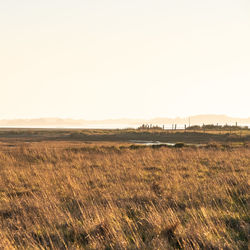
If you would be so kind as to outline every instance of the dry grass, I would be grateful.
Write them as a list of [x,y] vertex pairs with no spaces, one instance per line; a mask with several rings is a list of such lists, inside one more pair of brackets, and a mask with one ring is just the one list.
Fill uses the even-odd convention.
[[250,164],[250,148],[225,149],[203,148],[198,149],[186,148],[161,148],[157,149],[147,148],[131,149],[117,146],[73,145],[66,143],[51,147],[50,143],[38,143],[33,145],[21,145],[0,151],[0,249],[75,249],[79,248],[92,249],[205,249],[248,249],[249,215],[247,210],[248,200],[248,171]]

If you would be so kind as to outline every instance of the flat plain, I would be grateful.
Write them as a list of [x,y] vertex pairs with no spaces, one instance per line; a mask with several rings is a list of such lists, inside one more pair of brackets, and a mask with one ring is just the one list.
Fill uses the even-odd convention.
[[[56,130],[0,129],[0,248],[7,249],[248,249],[248,241],[250,217],[248,212],[249,196],[249,171],[250,161],[249,134],[248,130],[235,132],[222,131],[218,132],[172,131],[101,130]],[[134,144],[129,140],[145,140],[177,143],[176,146],[161,146],[157,147]],[[185,143],[194,143],[187,147]]]

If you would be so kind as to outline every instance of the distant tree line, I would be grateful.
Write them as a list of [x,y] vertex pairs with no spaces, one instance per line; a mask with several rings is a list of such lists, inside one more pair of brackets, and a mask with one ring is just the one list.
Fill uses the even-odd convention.
[[[250,129],[248,126],[238,126],[237,123],[235,125],[231,125],[225,124],[227,125],[222,125],[216,124],[218,125],[210,124],[197,125],[187,126],[185,123],[184,128],[186,130],[227,130],[231,131],[236,130],[246,130]],[[140,129],[147,130],[163,130],[165,129],[164,125],[161,126],[149,124],[143,124],[137,128],[140,130]],[[172,130],[176,130],[177,128],[177,124],[172,124]]]
[[204,125],[206,124],[200,125],[202,126],[196,125],[190,126],[185,129],[190,130],[220,130],[247,130],[249,129],[248,126],[238,126],[236,122],[236,125],[218,125],[210,124]]
[[139,127],[137,128],[140,129],[150,129],[157,130],[162,129],[160,130],[164,129],[164,125],[161,127],[157,125],[147,124],[143,124]]

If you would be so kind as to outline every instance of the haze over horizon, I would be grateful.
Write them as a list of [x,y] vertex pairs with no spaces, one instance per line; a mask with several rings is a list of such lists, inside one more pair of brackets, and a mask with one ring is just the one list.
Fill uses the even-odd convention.
[[225,114],[232,117],[248,118],[250,103],[250,0],[214,0],[208,1],[202,0],[178,1],[162,0],[155,1],[149,0],[99,0],[93,1],[83,0],[46,0],[40,1],[22,0],[0,1],[0,26],[1,30],[0,51],[0,119],[9,119],[51,117],[96,120],[126,118],[149,119],[160,117],[185,117],[201,114]]
[[230,116],[223,114],[195,114],[197,115],[183,116],[162,116],[145,118],[137,117],[138,118],[124,117],[111,118],[99,119],[85,119],[84,117],[80,118],[60,117],[53,116],[41,117],[21,117],[17,118],[1,119],[0,120],[10,120],[8,121],[15,120],[32,120],[47,119],[51,119],[70,120],[79,120],[94,121],[113,120],[143,120],[162,119],[187,119],[191,117],[202,117],[206,118],[213,117],[235,118],[244,119],[250,119],[250,116],[243,117],[237,116]]
[[37,127],[44,127],[51,128],[55,127],[68,128],[80,127],[85,128],[118,128],[137,127],[143,124],[151,124],[160,126],[165,125],[169,126],[170,124],[187,125],[217,124],[224,125],[231,125],[250,126],[250,117],[247,118],[231,117],[224,115],[195,115],[197,116],[171,118],[165,117],[161,117],[149,119],[117,119],[95,120],[74,119],[50,118],[24,119],[4,120],[0,120],[0,127],[24,127],[28,128]]

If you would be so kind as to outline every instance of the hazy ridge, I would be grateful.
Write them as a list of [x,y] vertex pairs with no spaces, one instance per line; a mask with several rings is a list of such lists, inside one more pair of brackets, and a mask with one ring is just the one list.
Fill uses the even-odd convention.
[[51,118],[25,119],[10,119],[0,120],[0,126],[60,126],[77,126],[114,124],[140,125],[145,123],[150,124],[159,124],[157,125],[166,124],[189,124],[189,120],[191,125],[207,124],[235,124],[236,122],[239,124],[250,124],[250,117],[246,118],[241,118],[231,117],[224,115],[216,115],[210,114],[212,115],[197,115],[183,118],[179,117],[175,118],[164,118],[142,119],[116,119],[94,120],[73,119]]

